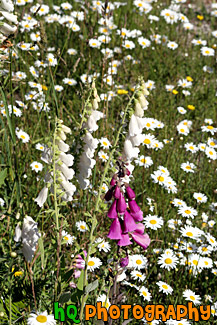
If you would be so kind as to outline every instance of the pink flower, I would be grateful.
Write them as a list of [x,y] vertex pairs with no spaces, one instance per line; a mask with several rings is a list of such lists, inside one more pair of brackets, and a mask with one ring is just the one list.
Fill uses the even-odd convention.
[[[130,233],[132,237],[133,240],[139,245],[145,249],[150,245],[150,239],[148,235],[149,234],[144,234],[144,225],[140,223],[137,224],[137,229],[134,231]],[[117,244],[120,246],[126,246],[130,244],[131,244],[129,234],[122,234],[122,238],[119,240]]]
[[123,229],[123,233],[127,233],[135,230],[136,228],[137,230],[137,225],[134,220],[130,213],[126,210],[124,216]]
[[118,199],[117,206],[117,211],[121,214],[122,214],[126,211],[127,207],[127,205],[125,201],[125,199],[122,193],[120,193],[120,198]]
[[135,198],[135,192],[130,188],[132,187],[128,186],[126,188],[126,192],[129,199],[130,200],[136,199]]
[[107,237],[111,239],[113,239],[118,240],[122,238],[122,232],[120,223],[118,218],[115,218],[110,227],[109,233]]
[[115,200],[112,204],[108,212],[108,217],[112,219],[116,218],[118,216],[116,208],[117,208],[117,200]]

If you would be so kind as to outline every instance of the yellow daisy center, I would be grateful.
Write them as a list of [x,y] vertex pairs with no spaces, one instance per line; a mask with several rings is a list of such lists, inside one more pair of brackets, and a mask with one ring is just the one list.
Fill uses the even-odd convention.
[[93,261],[89,261],[88,264],[88,266],[94,266],[95,264],[95,262]]
[[156,224],[158,222],[155,220],[150,220],[151,225],[152,224]]
[[165,261],[166,264],[171,264],[172,263],[172,259],[170,258],[166,258]]
[[168,289],[168,286],[164,284],[164,285],[161,286],[165,289]]
[[47,317],[43,315],[40,315],[36,317],[36,320],[40,323],[46,323],[47,321]]
[[194,236],[193,235],[193,233],[191,232],[187,232],[186,235],[190,237]]
[[190,296],[191,301],[192,300],[195,300],[195,297],[194,296]]
[[86,226],[82,225],[81,224],[80,229],[84,230],[86,228],[84,227]]
[[136,260],[136,264],[140,265],[141,263],[142,265],[142,261],[140,260]]
[[185,210],[186,215],[187,214],[190,214],[192,212],[189,210]]
[[159,176],[157,179],[158,181],[163,182],[164,181],[164,177],[163,176]]

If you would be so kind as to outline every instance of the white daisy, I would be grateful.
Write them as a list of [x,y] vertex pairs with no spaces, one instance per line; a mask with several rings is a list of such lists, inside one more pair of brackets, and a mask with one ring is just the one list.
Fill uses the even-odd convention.
[[173,290],[171,286],[166,283],[162,281],[159,281],[155,283],[159,286],[159,290],[161,293],[161,291],[167,295],[172,293]]
[[151,214],[147,215],[143,220],[145,221],[143,221],[145,225],[147,228],[151,228],[152,230],[156,230],[162,227],[163,223],[163,221],[162,217],[158,217],[157,215],[149,215]]
[[56,324],[56,320],[55,320],[53,315],[48,315],[47,311],[43,311],[45,312],[37,312],[36,314],[32,313],[29,316],[27,322],[28,325],[41,325],[43,323],[45,325],[54,325]]
[[87,267],[88,271],[89,269],[91,273],[92,272],[97,268],[99,268],[102,264],[101,260],[99,258],[95,257],[89,257],[87,264],[88,265]]
[[36,161],[35,161],[31,163],[30,166],[32,169],[33,170],[37,172],[37,174],[40,170],[41,172],[43,168],[43,165],[40,163]]
[[85,221],[77,221],[79,222],[75,222],[77,223],[75,224],[77,228],[80,232],[86,232],[88,229],[88,227]]

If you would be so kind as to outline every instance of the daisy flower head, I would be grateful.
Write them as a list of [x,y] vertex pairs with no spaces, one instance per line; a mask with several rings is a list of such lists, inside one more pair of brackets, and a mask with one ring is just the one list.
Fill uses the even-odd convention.
[[151,157],[146,156],[146,157],[143,155],[141,156],[136,160],[135,161],[136,164],[140,166],[144,166],[145,168],[149,168],[153,163],[153,159],[152,161]]
[[100,267],[102,264],[101,260],[99,258],[95,257],[89,257],[87,264],[88,266],[87,265],[87,270],[91,270],[89,271],[92,272],[96,269]]
[[153,229],[151,230],[156,230],[162,227],[163,223],[163,221],[162,217],[158,217],[157,215],[149,215],[151,214],[147,215],[144,219],[143,218],[145,226],[148,228]]
[[170,49],[175,50],[178,46],[179,45],[175,42],[170,41],[167,43],[167,47]]
[[201,48],[201,54],[204,56],[214,56],[215,54],[215,53],[214,49],[204,46]]
[[184,125],[180,123],[180,124],[177,125],[177,130],[180,135],[184,135],[187,136],[188,135],[190,131],[188,127],[189,126]]
[[101,44],[101,42],[99,40],[91,38],[89,41],[89,46],[93,48],[100,48]]
[[65,78],[62,80],[64,84],[69,84],[67,85],[73,86],[77,84],[77,81],[72,78]]
[[167,295],[172,293],[173,292],[173,288],[171,286],[164,282],[162,281],[160,281],[156,283],[158,285],[159,289],[159,291],[165,293]]
[[168,255],[166,253],[162,253],[164,254],[161,254],[158,260],[158,264],[159,264],[161,268],[164,268],[168,270],[176,268],[177,262],[178,264],[178,259],[174,254]]
[[181,205],[181,207],[186,205],[186,203],[184,201],[177,198],[175,198],[172,202],[172,204],[176,207],[180,207]]
[[67,51],[68,54],[71,55],[76,55],[77,54],[77,50],[72,48],[69,48]]
[[138,39],[138,43],[140,44],[143,49],[149,47],[151,44],[150,40],[147,39],[143,37],[139,37]]
[[140,272],[136,270],[132,270],[130,274],[133,280],[139,280],[139,282],[143,282],[145,279],[145,275]]
[[192,163],[188,162],[184,163],[182,163],[181,166],[181,170],[182,168],[185,172],[190,173],[194,173],[194,169],[197,167]]
[[178,112],[181,114],[185,114],[187,112],[183,107],[179,106],[180,107],[177,107]]
[[197,200],[197,203],[206,203],[207,201],[207,196],[203,195],[205,194],[199,193],[194,193],[193,196],[193,198]]
[[178,214],[182,215],[182,217],[188,218],[192,218],[192,219],[196,216],[197,216],[198,213],[197,212],[194,208],[190,207],[189,208],[186,204],[185,206],[179,208],[178,210]]
[[156,172],[155,170],[153,174],[151,174],[151,178],[153,179],[154,183],[159,183],[157,184],[163,185],[166,180],[167,177],[169,177],[162,172],[163,171],[158,170]]
[[111,144],[107,138],[104,137],[99,140],[100,143],[104,150],[105,149],[110,149],[108,148],[112,145]]
[[195,294],[192,290],[188,289],[186,289],[183,293],[183,297],[186,299],[184,300],[191,301],[196,305],[199,305],[201,303],[201,299],[200,296]]
[[206,146],[205,152],[206,156],[210,159],[215,160],[217,159],[217,153],[214,148],[212,148],[208,146],[207,148]]
[[54,87],[57,92],[60,92],[64,89],[63,86],[59,85],[55,85]]
[[75,224],[77,228],[80,232],[86,232],[88,229],[88,227],[85,221],[77,221],[79,222],[75,222],[77,223]]
[[130,255],[129,258],[129,262],[128,267],[137,269],[139,270],[147,267],[147,262],[148,264],[147,258],[142,255],[137,254],[135,255]]
[[109,308],[111,304],[109,300],[109,298],[108,300],[106,294],[104,294],[100,295],[97,299],[97,302],[101,302],[102,303],[102,307],[105,307],[107,309]]
[[15,132],[17,137],[19,138],[17,139],[21,139],[23,143],[25,143],[29,142],[30,138],[28,134],[20,129],[17,128]]
[[212,138],[209,138],[207,142],[208,146],[212,148],[217,148],[217,140]]
[[71,245],[73,243],[74,239],[74,237],[69,234],[65,231],[63,229],[62,233],[62,237],[63,241],[67,244],[66,245],[70,244]]
[[203,235],[203,231],[196,227],[194,227],[186,225],[185,227],[180,228],[180,231],[181,235],[187,238],[189,238],[193,239],[198,240],[201,235]]
[[125,40],[122,45],[124,47],[127,49],[131,49],[135,48],[135,46],[134,42],[127,40]]
[[191,151],[189,152],[195,153],[199,150],[198,147],[191,142],[192,143],[187,143],[183,146],[186,148],[186,151]]
[[139,290],[140,297],[141,295],[144,299],[145,300],[150,301],[151,299],[152,298],[150,293],[146,287],[142,286]]
[[101,238],[99,238],[94,242],[99,243],[97,246],[99,250],[100,251],[109,252],[111,247],[109,243],[103,239]]
[[56,320],[55,320],[53,315],[48,315],[47,311],[43,311],[45,312],[37,312],[36,314],[32,313],[29,316],[27,322],[28,325],[41,325],[43,323],[45,325],[54,325],[56,324]]
[[151,148],[151,147],[156,139],[155,139],[154,135],[153,135],[149,133],[148,134],[144,134],[142,135],[143,137],[142,143],[144,146],[145,144],[147,148]]
[[57,60],[52,53],[48,53],[47,57],[47,61],[50,66],[56,66],[57,64]]
[[40,171],[42,171],[43,167],[44,166],[40,163],[36,161],[35,161],[31,163],[30,166],[32,169],[33,170],[38,173]]
[[104,161],[104,162],[108,160],[108,154],[101,150],[101,151],[98,152],[98,155],[101,160]]

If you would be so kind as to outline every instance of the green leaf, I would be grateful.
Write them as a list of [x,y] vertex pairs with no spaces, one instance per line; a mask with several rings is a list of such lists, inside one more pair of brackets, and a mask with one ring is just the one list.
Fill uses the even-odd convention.
[[81,274],[78,281],[77,286],[78,289],[82,291],[83,291],[83,287],[84,277],[84,269],[83,271],[82,269]]
[[4,184],[5,179],[7,175],[7,169],[5,168],[4,170],[0,172],[0,186]]
[[44,248],[42,236],[41,236],[38,241],[40,253],[41,253],[41,257],[42,269],[46,268],[45,267],[44,251]]
[[60,296],[59,301],[59,303],[67,303],[71,298],[71,292],[65,292]]
[[85,294],[90,294],[88,293],[96,289],[97,288],[99,283],[98,284],[98,280],[96,280],[93,282],[88,284],[85,289]]
[[74,271],[73,267],[72,269],[65,273],[63,276],[64,281],[66,281],[67,282],[72,275],[73,275]]

